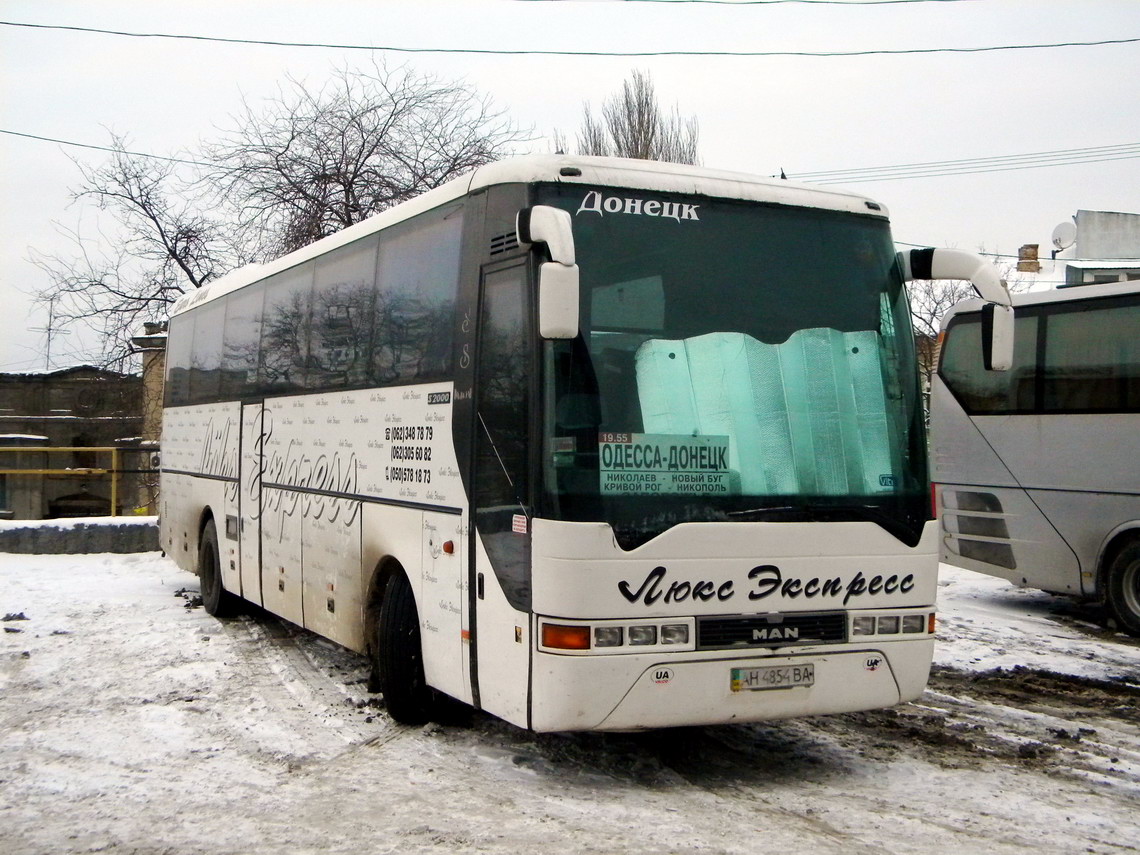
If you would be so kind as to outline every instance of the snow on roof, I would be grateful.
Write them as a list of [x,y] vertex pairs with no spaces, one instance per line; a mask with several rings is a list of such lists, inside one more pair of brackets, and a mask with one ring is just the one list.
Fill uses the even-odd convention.
[[1124,259],[1076,259],[1063,261],[1067,266],[1079,269],[1135,269],[1140,270],[1140,258]]
[[197,305],[304,262],[418,214],[462,198],[471,191],[500,184],[546,182],[615,188],[616,192],[631,191],[661,192],[734,199],[887,216],[887,209],[864,196],[849,191],[780,179],[657,161],[562,155],[526,155],[493,162],[277,259],[261,264],[249,264],[179,298],[169,311],[172,317]]

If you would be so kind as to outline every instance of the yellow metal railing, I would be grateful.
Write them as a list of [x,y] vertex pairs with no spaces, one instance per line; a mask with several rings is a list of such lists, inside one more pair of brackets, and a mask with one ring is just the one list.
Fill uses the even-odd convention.
[[157,449],[78,446],[1,446],[0,452],[19,453],[111,453],[110,468],[93,467],[43,468],[0,468],[0,475],[27,476],[41,475],[85,478],[110,475],[111,487],[110,503],[112,516],[118,516],[119,483],[121,475],[146,473],[155,471],[150,469],[123,470],[120,465],[121,455],[125,454],[153,452]]

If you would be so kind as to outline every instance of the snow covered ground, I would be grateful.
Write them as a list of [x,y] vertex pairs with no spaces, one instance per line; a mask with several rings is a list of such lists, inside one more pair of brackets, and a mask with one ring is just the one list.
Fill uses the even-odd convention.
[[884,711],[753,725],[683,729],[636,735],[532,735],[480,714],[463,726],[398,727],[385,716],[382,701],[366,692],[361,657],[263,614],[222,623],[192,605],[198,581],[156,554],[64,556],[0,555],[0,611],[4,614],[0,669],[0,853],[389,853],[417,852],[702,853],[1114,853],[1140,850],[1140,643],[1100,628],[1093,610],[955,568],[943,567],[938,656],[929,691],[919,702]]

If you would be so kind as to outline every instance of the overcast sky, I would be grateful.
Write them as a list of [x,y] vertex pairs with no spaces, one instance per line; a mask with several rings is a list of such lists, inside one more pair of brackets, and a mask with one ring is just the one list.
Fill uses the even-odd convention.
[[[533,151],[550,151],[556,128],[573,137],[585,101],[598,105],[635,69],[650,71],[661,101],[699,119],[701,158],[706,166],[766,174],[815,172],[1140,144],[1140,43],[1088,47],[847,57],[563,57],[379,52],[390,63],[465,80],[536,132]],[[412,48],[597,51],[789,51],[820,52],[981,47],[1140,38],[1139,0],[935,0],[874,6],[858,3],[553,2],[506,0],[458,3],[255,0],[0,0],[0,20],[127,31]],[[334,67],[370,64],[369,52],[160,39],[0,26],[0,130],[106,146],[110,131],[127,136],[132,150],[165,155],[185,153],[214,138],[245,98],[252,102],[274,94],[286,74],[319,84]],[[1081,209],[1140,212],[1140,161],[1133,147],[1128,158],[1059,166],[896,180],[870,180],[846,185],[881,201],[891,212],[897,241],[1014,254],[1023,242],[1049,247],[1052,228]],[[102,154],[0,133],[0,372],[44,368],[43,324],[26,295],[46,285],[44,274],[27,261],[33,249],[53,255],[75,252],[59,230],[78,230],[95,245],[100,239],[99,212],[69,200],[80,176],[68,156],[98,165]],[[53,368],[73,364],[78,336],[56,340],[51,353]]]

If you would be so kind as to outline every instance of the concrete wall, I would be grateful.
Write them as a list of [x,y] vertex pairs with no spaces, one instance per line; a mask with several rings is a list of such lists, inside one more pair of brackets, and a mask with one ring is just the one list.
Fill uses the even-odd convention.
[[92,518],[80,521],[67,521],[58,526],[45,523],[22,525],[17,521],[0,523],[0,553],[47,554],[126,553],[159,551],[157,519],[152,516],[111,521]]
[[1079,210],[1076,215],[1077,231],[1076,257],[1086,259],[1121,259],[1134,258],[1140,255],[1140,214]]

